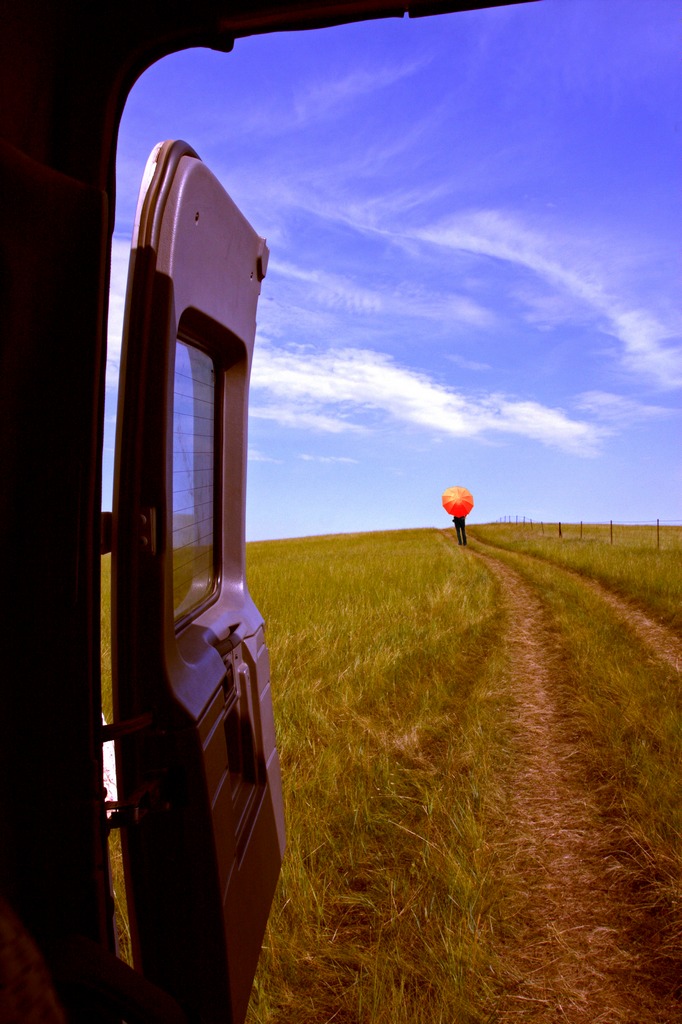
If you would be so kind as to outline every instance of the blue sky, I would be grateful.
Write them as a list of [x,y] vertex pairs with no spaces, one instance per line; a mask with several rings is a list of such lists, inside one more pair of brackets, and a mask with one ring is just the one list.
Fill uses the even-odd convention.
[[680,41],[681,4],[672,0],[543,0],[537,3],[420,19],[392,20],[238,40],[230,55],[195,49],[164,59],[143,75],[131,94],[120,129],[107,384],[104,505],[110,508],[113,421],[126,269],[139,181],[149,152],[163,138],[185,138],[211,168],[272,251],[259,307],[249,426],[247,540],[451,524],[439,501],[445,487],[464,484],[475,494],[472,524],[512,514],[547,521],[682,521],[680,239],[682,235]]

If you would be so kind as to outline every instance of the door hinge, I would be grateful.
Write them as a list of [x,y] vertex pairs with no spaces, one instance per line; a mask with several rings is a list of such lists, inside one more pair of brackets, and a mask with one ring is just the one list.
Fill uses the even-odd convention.
[[156,526],[157,520],[155,507],[142,508],[139,513],[138,525],[139,533],[139,542],[141,549],[151,554],[156,554],[157,549],[156,536]]

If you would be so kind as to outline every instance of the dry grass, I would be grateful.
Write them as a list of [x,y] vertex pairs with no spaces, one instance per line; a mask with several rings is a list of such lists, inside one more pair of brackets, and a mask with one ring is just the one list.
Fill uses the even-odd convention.
[[[676,747],[665,714],[647,720],[641,713],[653,690],[660,695],[668,669],[659,665],[644,687],[636,669],[623,674],[621,660],[632,661],[632,639],[597,593],[582,611],[584,586],[548,567],[542,577],[525,577],[523,596],[503,603],[498,577],[488,565],[486,585],[474,550],[454,552],[445,565],[433,534],[319,539],[261,548],[253,589],[269,623],[291,845],[256,984],[251,1022],[392,1021],[611,1021],[667,1021],[677,1004],[672,982],[679,952],[677,894],[670,868],[680,862],[672,818],[666,836],[658,834],[673,795],[674,773],[666,762]],[[466,679],[443,704],[431,681],[453,663],[467,668]],[[656,734],[662,746],[647,768],[617,728],[625,709],[637,750]],[[650,944],[651,907],[656,906],[664,937],[655,952]],[[397,673],[389,651],[398,633],[409,652]],[[661,814],[641,806],[653,773]],[[381,598],[380,579],[399,600],[395,611]],[[313,564],[317,557],[324,566],[322,585]],[[630,689],[642,689],[635,712]],[[347,579],[359,593],[348,600]],[[278,595],[293,594],[291,607]],[[307,549],[300,575],[296,566]]]
[[488,574],[472,560],[456,557],[437,534],[415,532],[260,545],[250,549],[250,586],[269,623],[278,734],[285,787],[289,845],[250,1012],[250,1021],[304,1022],[343,1021],[427,1022],[480,1021],[482,996],[495,987],[492,860],[483,829],[482,793],[493,793],[501,754],[484,741],[494,723],[504,733],[502,705],[490,697],[488,650],[494,661],[499,623]]
[[562,524],[562,537],[557,536],[556,524],[545,524],[543,533],[537,525],[489,524],[470,528],[470,534],[482,542],[545,559],[558,566],[578,571],[590,579],[599,581],[615,592],[632,601],[682,636],[682,573],[681,569],[682,527],[661,528],[662,543],[660,551],[655,545],[655,536],[649,527],[620,527],[614,534],[614,545],[609,542],[610,534],[609,527],[584,527],[582,538],[579,525]]
[[623,622],[630,605],[606,600],[603,589],[588,584],[592,573],[646,610],[650,597],[657,616],[669,619],[674,580],[657,586],[641,552],[619,564],[610,553],[590,563],[583,546],[532,541],[527,554],[478,546],[476,527],[469,549],[460,549],[436,530],[341,536],[249,545],[249,587],[267,622],[289,843],[250,1006],[248,1024],[509,1024],[514,1021],[538,1024],[669,1024],[681,1018],[679,980],[682,961],[682,810],[679,799],[682,697],[675,663],[664,659],[653,635]]
[[[561,903],[553,914],[544,911],[544,919],[569,924],[571,930],[559,929],[564,953],[588,945],[579,957],[585,1005],[581,1011],[579,998],[566,1019],[640,1022],[680,1020],[682,961],[682,809],[679,798],[679,774],[682,756],[680,675],[645,635],[635,638],[630,628],[628,605],[606,602],[600,589],[596,590],[577,577],[535,560],[507,555],[497,560],[498,572],[515,574],[527,598],[515,602],[521,616],[542,598],[528,626],[535,646],[548,661],[555,727],[550,730],[551,750],[534,737],[531,748],[540,755],[536,773],[517,813],[520,823],[531,809],[529,845],[544,833],[532,820],[532,807],[549,796],[540,776],[546,775],[550,791],[562,780],[563,829],[548,815],[549,838],[545,847],[550,858],[556,840],[560,851]],[[532,665],[516,674],[522,689],[533,676]],[[531,864],[527,862],[520,875],[533,879]],[[588,999],[591,964],[596,988]]]

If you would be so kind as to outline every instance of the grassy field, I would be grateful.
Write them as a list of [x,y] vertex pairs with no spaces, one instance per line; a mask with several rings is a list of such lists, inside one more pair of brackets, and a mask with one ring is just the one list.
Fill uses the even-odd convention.
[[[249,588],[266,621],[289,843],[252,996],[247,1024],[484,1024],[500,1020],[496,1010],[518,974],[507,952],[535,879],[515,873],[504,844],[518,752],[518,713],[509,685],[508,623],[495,574],[478,554],[495,553],[539,595],[551,631],[560,700],[570,718],[590,789],[599,799],[601,825],[612,835],[625,907],[632,923],[627,954],[635,972],[636,948],[655,949],[655,965],[666,992],[682,958],[681,892],[682,842],[679,771],[682,760],[682,699],[678,675],[625,629],[621,617],[580,580],[595,578],[682,633],[679,616],[681,580],[679,551],[647,547],[633,534],[629,544],[548,535],[504,525],[470,527],[470,548],[461,550],[437,530],[347,535],[249,544],[247,554]],[[103,603],[103,650],[108,642],[108,612]]]
[[614,522],[610,523],[576,523],[540,522],[524,519],[523,521],[485,524],[485,530],[502,528],[508,536],[524,534],[548,539],[560,538],[566,541],[588,541],[617,546],[634,547],[642,549],[676,550],[682,554],[682,526],[668,523],[652,523],[641,525]]
[[268,622],[288,828],[288,852],[257,981],[250,1020],[259,1021],[371,1020],[397,1022],[474,1020],[477,991],[494,958],[488,946],[490,858],[480,824],[481,794],[493,792],[499,765],[484,738],[491,730],[505,731],[503,707],[487,698],[486,663],[494,660],[498,624],[490,578],[479,564],[458,558],[440,535],[426,531],[327,538],[251,545],[248,552],[250,585]]
[[655,527],[619,527],[611,545],[609,526],[585,527],[581,536],[579,524],[562,524],[562,537],[558,535],[557,524],[544,524],[544,531],[538,525],[488,524],[470,528],[470,534],[483,542],[500,546],[508,550],[535,555],[555,564],[583,573],[588,577],[598,580],[622,595],[633,600],[682,633],[682,527],[661,527],[661,549],[655,547]]
[[[633,956],[639,946],[655,949],[660,984],[679,985],[682,958],[682,802],[680,798],[682,759],[682,696],[679,655],[676,668],[655,656],[651,645],[640,641],[626,627],[629,605],[649,612],[652,620],[667,623],[673,636],[682,639],[680,604],[682,596],[682,564],[679,552],[647,549],[633,536],[631,545],[617,546],[532,538],[494,526],[473,528],[473,537],[505,547],[501,557],[535,587],[552,619],[561,661],[556,673],[586,761],[589,789],[599,796],[602,820],[613,832],[614,861],[619,867],[623,901],[631,916]],[[625,617],[618,614],[583,582],[596,579],[626,598]],[[557,572],[557,567],[568,567],[580,576]]]
[[[449,544],[436,530],[259,543],[248,547],[250,588],[268,623],[289,845],[250,1008],[250,1024],[341,1022],[482,1022],[495,1020],[495,1006],[514,975],[502,952],[528,879],[516,879],[491,841],[490,823],[504,816],[514,754],[514,718],[504,686],[503,623],[495,584],[479,560]],[[619,844],[628,842],[631,873],[648,873],[647,903],[656,905],[659,924],[680,893],[674,877],[681,864],[679,799],[680,695],[660,700],[670,683],[670,671],[657,665],[644,676],[633,656],[632,642],[609,610],[575,599],[579,582],[560,577],[544,562],[523,569],[543,591],[563,645],[585,752]],[[626,559],[626,568],[605,564],[600,546],[593,571],[585,562],[574,567],[614,581],[647,602],[651,592],[638,593],[644,562]],[[674,930],[664,938],[674,956],[681,936]]]

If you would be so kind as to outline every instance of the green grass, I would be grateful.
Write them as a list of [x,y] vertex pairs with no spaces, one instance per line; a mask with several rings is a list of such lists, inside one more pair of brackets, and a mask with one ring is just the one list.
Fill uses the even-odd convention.
[[268,623],[288,834],[288,849],[248,1018],[253,1022],[382,1021],[389,1023],[480,1021],[480,1007],[494,987],[492,925],[495,916],[490,851],[486,846],[482,805],[495,790],[503,753],[487,741],[491,733],[505,733],[504,701],[491,684],[499,623],[491,580],[479,562],[460,556],[435,530],[252,544],[248,552],[249,586]]
[[[664,606],[659,593],[637,592],[637,579],[645,561],[634,552],[570,549],[555,541],[541,548],[542,559],[524,557],[524,552],[537,553],[537,543],[521,541],[500,556],[541,594],[545,611],[550,615],[561,658],[557,674],[557,690],[574,726],[576,750],[581,750],[591,791],[598,795],[602,823],[612,834],[614,892],[620,887],[630,915],[633,956],[655,936],[656,985],[678,986],[682,961],[682,802],[680,798],[680,770],[682,766],[682,691],[679,672],[655,656],[654,651],[625,628],[622,617],[577,578],[557,571],[555,563],[566,564],[607,581],[617,580],[621,589],[644,606],[650,601],[658,611]],[[667,597],[680,585],[669,567]],[[475,528],[471,536],[487,537],[488,529]],[[649,552],[648,558],[660,566],[660,552]]]
[[[248,548],[249,587],[268,624],[289,844],[251,1003],[249,1024],[348,1022],[482,1022],[494,1019],[494,1007],[515,974],[502,951],[521,897],[533,880],[516,878],[497,843],[495,823],[504,822],[515,758],[515,711],[507,691],[498,587],[480,561],[451,544],[433,530],[259,543]],[[679,967],[679,831],[680,695],[666,666],[654,665],[605,603],[549,563],[505,555],[541,594],[562,652],[562,699],[575,724],[576,738],[618,854],[626,861],[622,875],[625,897],[640,893],[632,906],[632,956],[648,941],[650,923],[657,920],[662,980]],[[650,572],[643,557],[618,568],[609,551],[591,563],[569,561],[563,546],[557,560],[620,585],[643,604],[670,590],[638,589],[637,580],[655,578],[662,552],[647,551],[656,568]]]
[[469,528],[470,537],[511,550],[534,555],[602,582],[616,592],[632,600],[682,634],[682,527],[661,527],[662,545],[660,550],[656,548],[649,527],[619,527],[614,545],[610,544],[609,526],[584,528],[581,540],[579,525],[562,524],[562,538],[558,536],[557,524],[544,524],[544,533],[538,525],[486,524]]
[[[436,530],[347,535],[248,544],[248,587],[266,622],[284,792],[288,846],[252,996],[247,1024],[480,1024],[495,1021],[495,1007],[515,974],[503,951],[532,880],[516,877],[501,847],[518,749],[518,713],[511,693],[499,583],[476,553],[488,541],[540,596],[556,642],[557,692],[575,732],[575,743],[604,824],[611,832],[632,931],[630,954],[653,949],[662,985],[679,969],[682,844],[679,767],[682,762],[682,697],[677,676],[626,630],[615,611],[561,566],[602,581],[668,623],[679,624],[680,552],[648,548],[631,533],[628,544],[544,535],[500,525],[470,528],[471,547],[462,550]],[[103,661],[108,642],[108,612],[103,602]]]
[[[515,552],[505,552],[501,557],[542,593],[543,605],[553,619],[555,634],[563,651],[564,700],[578,723],[583,741],[592,748],[591,760],[598,786],[611,790],[605,804],[618,807],[618,814],[648,844],[662,849],[674,845],[682,857],[682,803],[679,798],[682,760],[682,694],[678,672],[663,661],[656,659],[650,647],[625,628],[623,618],[576,578],[556,571],[553,558],[530,560]],[[636,589],[632,580],[628,580],[632,593]]]
[[519,538],[523,534],[550,540],[556,537],[565,541],[589,541],[612,546],[623,546],[644,549],[675,550],[682,553],[682,527],[668,523],[636,525],[616,522],[608,523],[568,523],[531,521],[525,519],[519,522],[488,523],[473,529],[498,530],[510,537],[515,535]]

